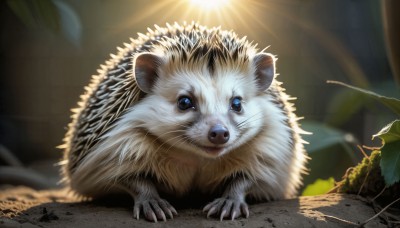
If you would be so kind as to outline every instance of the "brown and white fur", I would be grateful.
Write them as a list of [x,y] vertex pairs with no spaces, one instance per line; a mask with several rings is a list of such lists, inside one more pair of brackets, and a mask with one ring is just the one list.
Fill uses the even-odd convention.
[[231,32],[223,31],[218,28],[209,29],[195,24],[176,25],[165,28],[156,27],[156,31],[150,30],[147,35],[141,35],[104,66],[99,76],[94,77],[74,116],[65,140],[64,179],[75,192],[84,196],[95,197],[122,190],[133,196],[135,202],[134,217],[138,218],[141,213],[150,221],[171,219],[177,211],[161,196],[165,194],[181,197],[195,190],[204,194],[221,194],[218,198],[204,207],[208,216],[216,215],[222,218],[234,219],[240,216],[248,217],[249,213],[245,198],[249,197],[259,200],[275,200],[293,197],[301,184],[307,158],[305,154],[298,124],[290,99],[275,78],[275,57],[262,51],[258,52],[255,46]]

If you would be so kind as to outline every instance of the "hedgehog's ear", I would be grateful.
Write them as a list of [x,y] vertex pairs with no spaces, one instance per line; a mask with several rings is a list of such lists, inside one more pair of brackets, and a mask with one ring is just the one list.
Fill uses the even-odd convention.
[[141,90],[146,93],[149,93],[154,85],[158,76],[158,69],[162,63],[163,61],[161,57],[155,54],[151,53],[138,53],[134,58],[133,63],[133,67],[137,84],[140,89]]
[[264,91],[269,88],[275,76],[275,58],[273,55],[266,53],[259,53],[254,56],[253,60],[253,64],[255,68],[255,72],[256,80],[259,91]]

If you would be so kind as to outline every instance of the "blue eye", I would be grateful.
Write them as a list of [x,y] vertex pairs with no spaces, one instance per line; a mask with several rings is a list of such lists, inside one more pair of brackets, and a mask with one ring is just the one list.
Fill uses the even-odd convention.
[[241,112],[242,110],[242,104],[241,106],[242,98],[240,97],[234,97],[231,101],[231,110],[235,111],[236,112]]
[[183,111],[188,109],[190,108],[194,108],[194,104],[191,98],[186,96],[181,96],[183,97],[179,97],[177,103],[179,109]]

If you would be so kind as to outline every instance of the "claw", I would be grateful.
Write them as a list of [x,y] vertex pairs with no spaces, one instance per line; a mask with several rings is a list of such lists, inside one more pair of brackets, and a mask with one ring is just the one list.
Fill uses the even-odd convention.
[[221,221],[226,218],[231,218],[229,219],[233,220],[240,216],[247,218],[249,217],[249,212],[247,204],[241,199],[239,198],[219,198],[210,203],[205,206],[203,210],[204,212],[208,212],[207,214],[207,218],[214,214],[219,215],[219,217]]
[[174,207],[167,201],[163,200],[163,202],[165,202],[167,206],[167,207],[173,214],[178,215],[178,213]]
[[220,220],[221,222],[224,218],[227,211],[225,210],[224,209],[221,213],[220,218]]
[[175,208],[171,206],[169,209],[171,210],[173,214],[178,215],[178,213]]
[[212,215],[216,213],[217,209],[216,211],[216,207],[212,207],[208,212],[207,214],[207,218],[208,218]]
[[157,218],[157,219],[161,219],[165,221],[166,221],[166,217],[164,212],[161,208],[159,204],[163,201],[159,200],[161,201],[152,200],[151,202],[150,200],[150,203],[153,209],[153,212],[156,214]]
[[232,213],[231,220],[234,221],[232,220],[236,219],[236,211],[233,211]]
[[249,213],[248,206],[246,204],[242,204],[241,207],[242,212],[245,216],[245,218],[248,218],[249,217]]
[[203,212],[205,212],[209,210],[214,204],[214,202],[212,202],[208,204],[203,208]]
[[140,213],[140,209],[138,205],[135,204],[133,210],[133,214],[135,219],[139,220]]
[[153,222],[157,223],[157,218],[154,212],[151,213],[151,214],[153,221]]
[[166,220],[165,215],[166,213],[168,217],[172,219],[173,217],[173,215],[171,211],[167,206],[167,205],[164,201],[160,201],[159,204],[160,208],[161,206],[162,211],[164,211],[164,218],[163,216],[164,221]]
[[210,207],[208,203],[203,209],[203,213],[204,212],[208,211],[209,207]]
[[166,201],[162,199],[147,199],[136,202],[135,203],[133,210],[133,216],[135,219],[139,219],[140,213],[143,212],[145,219],[156,223],[159,221],[164,220],[162,221],[167,221],[167,216],[172,219],[174,217],[173,214],[177,215],[178,214],[174,207],[173,207]]

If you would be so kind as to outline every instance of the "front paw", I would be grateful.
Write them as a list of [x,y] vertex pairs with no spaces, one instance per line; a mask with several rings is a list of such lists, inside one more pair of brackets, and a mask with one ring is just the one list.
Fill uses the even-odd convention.
[[236,219],[237,217],[242,216],[246,218],[248,218],[249,214],[248,206],[246,202],[244,200],[237,198],[224,197],[222,198],[218,198],[216,199],[212,202],[206,205],[203,210],[204,212],[208,212],[207,217],[211,216],[212,215],[219,215],[221,221],[225,218],[229,218],[232,220]]
[[165,221],[167,220],[166,216],[168,216],[172,220],[173,216],[178,214],[174,207],[167,201],[163,199],[157,198],[151,198],[149,199],[143,199],[135,200],[135,202],[133,210],[133,216],[135,219],[139,219],[140,213],[142,211],[145,218],[150,221],[154,222],[161,221],[161,220]]

